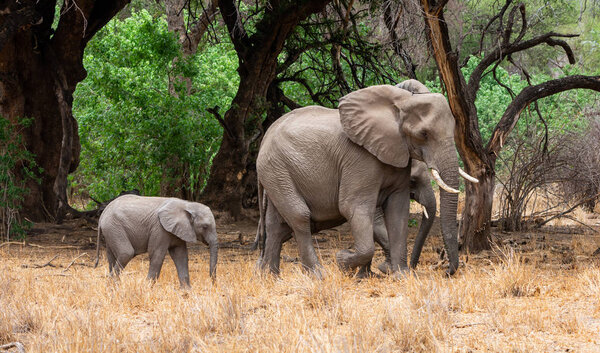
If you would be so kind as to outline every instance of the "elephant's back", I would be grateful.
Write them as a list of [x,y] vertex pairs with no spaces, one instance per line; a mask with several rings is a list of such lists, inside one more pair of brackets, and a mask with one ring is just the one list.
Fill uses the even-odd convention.
[[[341,165],[344,159],[342,155],[347,153],[350,141],[343,132],[337,110],[314,106],[294,110],[276,121],[265,135],[258,155],[256,164],[259,180],[275,204],[293,203],[300,197],[311,211],[313,221],[339,219],[338,197],[340,174],[342,170]],[[285,212],[277,205],[280,212]]]
[[140,223],[151,223],[156,215],[156,209],[169,198],[160,197],[149,197],[133,195],[123,195],[110,202],[103,211],[99,219],[98,225],[100,229],[109,227],[118,226],[127,228],[131,227],[135,227]]
[[309,106],[302,108],[296,109],[286,114],[272,124],[265,135],[263,140],[263,144],[270,143],[277,143],[280,138],[287,140],[302,136],[310,137],[316,135],[329,135],[333,136],[338,135],[343,132],[339,117],[339,110],[316,106]]

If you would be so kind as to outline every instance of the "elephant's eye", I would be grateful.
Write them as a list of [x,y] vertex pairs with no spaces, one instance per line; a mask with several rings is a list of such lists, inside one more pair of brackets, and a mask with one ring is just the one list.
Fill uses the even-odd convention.
[[420,138],[425,139],[429,138],[428,137],[428,135],[427,131],[423,130],[422,130],[419,135],[420,135]]

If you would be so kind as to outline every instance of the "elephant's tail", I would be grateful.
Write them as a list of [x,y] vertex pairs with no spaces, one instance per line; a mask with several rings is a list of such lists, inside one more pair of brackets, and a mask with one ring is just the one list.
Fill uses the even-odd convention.
[[266,236],[265,227],[265,218],[267,203],[267,197],[264,188],[260,182],[258,184],[258,195],[259,217],[259,221],[255,241],[250,249],[255,250],[259,247],[261,250],[261,255],[264,248],[265,240]]
[[94,266],[96,269],[99,263],[100,244],[101,229],[102,229],[99,225],[98,228],[97,240],[96,249],[96,260]]

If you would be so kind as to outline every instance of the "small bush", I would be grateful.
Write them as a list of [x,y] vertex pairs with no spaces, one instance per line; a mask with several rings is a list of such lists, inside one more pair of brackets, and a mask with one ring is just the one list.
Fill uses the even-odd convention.
[[15,124],[4,118],[0,118],[0,240],[24,239],[26,235],[26,230],[31,227],[31,223],[20,216],[20,211],[24,197],[30,190],[25,186],[27,181],[32,179],[39,182],[34,172],[37,167],[33,155],[24,147],[20,131],[28,126],[32,120],[24,119],[19,123]]

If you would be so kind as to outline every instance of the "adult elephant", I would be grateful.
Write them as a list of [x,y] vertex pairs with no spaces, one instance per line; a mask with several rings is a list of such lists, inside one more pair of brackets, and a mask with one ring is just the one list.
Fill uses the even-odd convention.
[[[410,268],[416,268],[424,243],[427,238],[433,224],[435,217],[437,208],[435,195],[431,183],[430,174],[425,163],[417,160],[411,160],[410,190],[410,199],[416,201],[423,206],[423,213],[420,225],[411,254],[410,264]],[[373,227],[374,239],[383,249],[386,260],[379,265],[379,270],[384,273],[389,273],[391,270],[391,263],[389,245],[389,240],[382,209],[377,207],[374,217],[374,223]],[[367,277],[371,275],[371,261],[369,263],[361,267],[357,275],[359,277]],[[258,247],[262,225],[262,218],[258,228],[256,239],[251,249],[254,250]],[[263,189],[263,205],[268,204],[268,199]],[[291,232],[282,242],[284,243],[292,237]]]
[[[340,99],[339,110],[315,106],[297,109],[278,119],[265,134],[257,160],[257,168],[260,198],[263,187],[269,201],[264,214],[264,248],[261,255],[261,265],[278,273],[281,243],[293,232],[299,247],[300,258],[304,267],[320,275],[320,266],[311,239],[312,232],[348,221],[354,238],[354,250],[340,250],[335,256],[341,269],[349,269],[369,264],[374,254],[373,228],[375,211],[379,206],[384,211],[385,227],[389,235],[391,272],[407,270],[407,240],[411,159],[423,160],[442,189],[440,197],[440,210],[443,240],[450,260],[448,273],[453,274],[458,266],[458,251],[456,217],[459,167],[454,142],[454,119],[444,95],[432,93],[414,94],[409,90],[389,85],[378,85],[353,92]],[[414,85],[423,85],[415,81]]]

